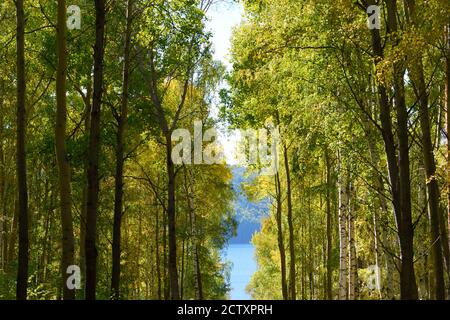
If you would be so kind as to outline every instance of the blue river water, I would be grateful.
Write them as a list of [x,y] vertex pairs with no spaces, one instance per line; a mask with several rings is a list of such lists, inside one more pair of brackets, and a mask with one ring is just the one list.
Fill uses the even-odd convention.
[[249,300],[251,299],[250,295],[246,292],[246,288],[251,278],[257,267],[254,257],[254,245],[246,243],[248,244],[230,244],[227,249],[224,250],[224,258],[232,263],[232,268],[230,278],[231,287],[230,298],[232,300]]

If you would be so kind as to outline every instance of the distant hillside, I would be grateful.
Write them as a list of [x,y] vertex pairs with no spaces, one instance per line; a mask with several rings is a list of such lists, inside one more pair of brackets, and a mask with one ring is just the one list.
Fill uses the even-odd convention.
[[232,238],[229,243],[232,244],[239,244],[250,243],[253,234],[259,231],[261,218],[268,214],[268,201],[262,201],[255,203],[248,201],[241,187],[242,183],[249,180],[245,177],[244,178],[245,169],[241,167],[232,167],[233,177],[233,187],[238,196],[235,203],[236,216],[237,222],[238,220],[237,236]]

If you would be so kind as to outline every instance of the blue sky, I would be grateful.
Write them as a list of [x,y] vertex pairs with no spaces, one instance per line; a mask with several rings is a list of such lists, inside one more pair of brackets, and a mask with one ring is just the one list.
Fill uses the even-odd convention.
[[215,59],[219,60],[226,64],[228,68],[230,68],[229,57],[228,55],[230,47],[230,41],[232,34],[232,30],[234,26],[240,23],[243,10],[242,5],[235,3],[230,0],[226,0],[222,1],[219,1],[212,5],[207,15],[208,17],[207,28],[213,32],[213,41],[215,52]]
[[[240,24],[243,11],[244,11],[242,5],[231,0],[221,0],[213,4],[207,14],[208,20],[206,24],[207,29],[212,32],[213,36],[212,40],[214,48],[214,59],[222,61],[229,71],[231,68],[229,52],[230,50],[233,27]],[[224,153],[227,165],[234,165],[238,164],[236,152],[238,143],[240,136],[237,132],[228,132],[226,128],[218,126],[218,140],[223,149],[223,155]],[[213,118],[217,118],[218,112],[218,108],[214,105],[210,113]],[[216,96],[216,105],[218,102],[218,93]],[[222,84],[222,87],[226,87],[226,84]]]

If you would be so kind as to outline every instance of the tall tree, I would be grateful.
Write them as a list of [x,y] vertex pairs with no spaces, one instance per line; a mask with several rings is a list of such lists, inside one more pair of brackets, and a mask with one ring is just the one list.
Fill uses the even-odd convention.
[[287,205],[287,213],[289,236],[289,258],[290,256],[289,264],[289,300],[296,300],[296,273],[295,260],[296,262],[295,253],[295,249],[294,228],[293,224],[292,203],[291,179],[289,163],[288,152],[286,144],[284,144],[283,148],[285,168],[286,179]]
[[86,215],[86,238],[85,242],[86,264],[86,277],[85,296],[87,300],[95,300],[96,296],[97,270],[97,250],[96,245],[97,223],[99,192],[99,164],[100,142],[101,125],[100,120],[103,89],[104,40],[106,8],[105,10],[105,0],[95,0],[95,15],[96,13],[95,25],[94,66],[93,100],[91,110],[90,123],[89,146],[87,178],[88,189]]
[[[401,295],[402,299],[418,299],[418,291],[415,277],[414,262],[414,250],[413,246],[414,230],[412,219],[411,204],[410,160],[409,150],[408,123],[408,111],[406,106],[404,82],[405,67],[404,61],[400,60],[393,63],[393,83],[395,99],[395,106],[397,118],[397,136],[399,147],[398,153],[399,161],[399,182],[401,217],[398,225],[402,263],[401,270]],[[388,32],[394,47],[398,45],[399,41],[397,16],[398,18],[397,5],[397,0],[386,0],[387,12],[387,22]]]
[[332,227],[331,194],[332,183],[331,179],[331,169],[332,171],[331,161],[328,148],[325,146],[324,158],[325,156],[326,170],[326,223],[327,245],[327,261],[326,265],[327,269],[326,284],[326,298],[331,301],[333,298],[332,273],[332,247],[333,243],[332,231]]
[[276,199],[276,216],[275,216],[277,228],[277,239],[278,247],[280,258],[281,282],[282,294],[284,300],[288,300],[288,289],[286,275],[286,255],[285,251],[283,231],[282,222],[282,201],[281,184],[280,180],[279,173],[275,173],[275,187],[276,191],[275,195]]
[[338,183],[339,195],[339,245],[340,251],[339,256],[340,260],[339,267],[339,299],[344,300],[348,299],[348,290],[349,286],[348,277],[349,273],[348,266],[348,223],[349,201],[349,191],[348,172],[345,171],[342,155],[339,151],[338,159],[339,163],[339,179]]
[[111,287],[113,299],[120,299],[120,265],[121,243],[121,226],[123,210],[123,188],[124,184],[123,180],[124,160],[125,134],[128,112],[130,65],[131,61],[130,57],[132,29],[133,9],[133,0],[128,0],[126,11],[126,25],[124,47],[124,56],[122,76],[122,92],[120,113],[117,117],[118,127],[116,137],[116,161],[115,184],[115,194],[114,213],[113,232],[112,255],[112,272]]
[[16,40],[17,54],[16,58],[17,78],[17,123],[16,162],[17,168],[18,212],[19,238],[18,268],[17,277],[16,298],[23,301],[27,298],[28,278],[28,264],[29,246],[28,223],[28,200],[27,177],[26,154],[26,95],[25,62],[25,25],[24,0],[16,0],[16,17],[17,21],[16,36]]
[[[194,174],[191,170],[185,169],[184,175],[186,192],[187,201],[189,213],[189,217],[191,228],[192,246],[193,254],[194,278],[194,282],[195,296],[197,300],[203,300],[203,290],[201,269],[200,265],[199,248],[197,221],[196,213],[194,203],[195,203]],[[188,181],[187,176],[190,176]]]
[[59,181],[60,213],[61,217],[62,239],[62,257],[61,266],[62,278],[63,298],[66,300],[71,300],[75,298],[75,290],[67,285],[67,279],[69,275],[67,272],[68,267],[74,264],[74,243],[73,226],[71,205],[72,205],[70,178],[70,166],[65,144],[67,115],[66,97],[67,85],[66,87],[67,69],[67,53],[66,0],[58,0],[57,23],[57,52],[58,60],[56,80],[56,96],[57,102],[55,132],[55,143],[56,157],[58,165]]
[[[399,148],[397,158],[396,146],[393,133],[393,125],[390,102],[385,84],[377,81],[380,112],[381,131],[383,138],[387,160],[392,199],[397,226],[400,245],[401,257],[400,285],[402,299],[417,299],[418,293],[414,270],[413,255],[413,238],[414,232],[412,223],[409,157],[408,116],[406,105],[403,79],[404,67],[401,61],[394,63],[393,71],[396,113],[397,117],[397,136]],[[395,0],[386,2],[388,9],[387,29],[394,47],[398,43],[397,34],[397,6]],[[384,59],[384,50],[379,29],[373,27],[370,31],[371,35],[372,48],[377,68]],[[370,12],[369,7],[375,5],[374,1],[362,1],[361,6],[366,12]]]
[[357,265],[356,246],[355,223],[355,194],[356,192],[352,183],[349,186],[349,196],[350,198],[348,202],[349,203],[348,212],[348,234],[349,256],[349,289],[348,296],[349,300],[355,300],[357,297]]
[[[154,115],[156,119],[165,144],[167,183],[167,212],[168,234],[168,267],[170,291],[170,298],[177,301],[180,297],[177,263],[176,211],[176,169],[172,158],[173,148],[172,134],[176,128],[186,107],[186,101],[189,91],[194,85],[194,75],[197,67],[201,66],[208,59],[209,49],[202,45],[208,42],[202,29],[198,27],[212,2],[211,0],[192,2],[185,3],[183,9],[173,13],[180,17],[177,22],[181,31],[176,37],[171,34],[158,32],[152,34],[153,39],[147,46],[150,76],[143,72],[144,76],[148,85],[150,96],[154,109]],[[173,81],[179,82],[178,99],[174,106],[168,105],[165,94]],[[161,54],[161,48],[171,48],[170,53],[176,55],[169,58]],[[168,19],[164,22],[173,27],[173,18],[163,15],[161,19]]]
[[[447,215],[449,239],[448,247],[450,248],[450,21],[446,26],[445,39],[446,37],[446,42],[445,71],[445,95],[444,99],[445,103],[444,107],[446,111],[446,123],[447,145]],[[450,259],[449,259],[447,268],[450,275]],[[450,295],[450,287],[449,289],[449,297]]]
[[[435,293],[435,298],[440,300],[445,299],[445,288],[443,262],[442,240],[443,238],[440,233],[439,218],[439,203],[440,199],[438,183],[436,173],[436,163],[433,151],[433,144],[431,136],[431,125],[430,121],[427,86],[425,80],[422,57],[421,52],[417,58],[412,58],[409,68],[419,106],[419,115],[422,134],[422,146],[424,163],[426,174],[426,182],[428,194],[428,210],[430,219],[431,243],[431,247],[433,254],[433,261]],[[413,27],[418,25],[415,0],[406,0],[407,11],[409,22]]]

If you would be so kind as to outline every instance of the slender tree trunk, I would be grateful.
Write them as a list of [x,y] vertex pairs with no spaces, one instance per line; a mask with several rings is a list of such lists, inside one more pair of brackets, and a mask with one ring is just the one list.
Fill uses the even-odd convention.
[[347,173],[343,170],[342,166],[343,166],[341,155],[339,153],[338,157],[339,165],[339,179],[338,183],[339,191],[339,229],[340,251],[340,258],[339,281],[339,300],[346,300],[348,297],[348,232],[347,224],[348,222],[348,184]]
[[180,296],[179,295],[178,274],[177,267],[177,257],[176,234],[176,219],[175,196],[175,167],[172,158],[172,141],[170,132],[166,132],[166,147],[168,182],[168,204],[167,208],[168,220],[169,260],[168,266],[170,286],[170,296],[171,300],[179,300]]
[[[187,197],[189,211],[190,217],[191,231],[193,254],[194,278],[194,282],[195,298],[198,300],[203,300],[202,276],[201,275],[200,262],[198,246],[197,227],[196,221],[196,217],[194,205],[195,196],[194,187],[194,181],[193,172],[188,171],[190,178],[188,182],[186,175],[186,168],[185,170],[185,181]],[[191,186],[191,190],[189,190],[189,185]]]
[[357,259],[356,255],[355,232],[355,212],[354,207],[355,195],[355,191],[353,185],[350,185],[349,189],[349,194],[350,198],[348,202],[349,203],[348,214],[348,227],[349,231],[348,235],[349,239],[349,300],[355,300],[357,297]]
[[278,245],[280,256],[281,279],[282,295],[284,300],[288,300],[288,292],[286,276],[286,263],[285,250],[283,238],[282,223],[282,206],[281,185],[279,175],[277,172],[275,175],[276,197],[276,212],[277,234]]
[[[446,120],[447,146],[447,204],[448,236],[449,242],[447,243],[450,251],[450,22],[446,28],[446,35],[445,33],[446,41],[446,46],[445,69],[445,100]],[[450,260],[449,258],[447,269],[450,279]],[[448,295],[450,300],[450,283]]]
[[[42,239],[42,254],[40,260],[40,266],[38,276],[39,282],[46,282],[46,274],[48,259],[49,236],[50,229],[51,215],[51,210],[49,210],[45,213],[47,213],[44,226],[44,235]],[[50,193],[49,186],[49,182],[47,178],[45,185],[45,189],[44,202],[45,204],[50,203],[51,199],[48,194]],[[47,206],[47,208],[49,207],[51,206]]]
[[[430,118],[428,110],[428,98],[423,67],[422,57],[420,56],[417,58],[412,58],[411,65],[409,69],[414,84],[416,96],[418,100],[420,124],[422,132],[422,146],[424,163],[426,174],[426,182],[428,194],[428,208],[430,221],[431,241],[431,248],[433,252],[434,285],[436,290],[435,294],[435,298],[441,300],[445,299],[445,289],[442,248],[439,224],[439,204],[440,200],[438,183],[436,175],[436,164],[433,149],[433,144],[431,136],[431,131]],[[415,4],[415,0],[405,0],[409,15],[409,23],[413,26],[417,25],[417,20]]]
[[113,228],[112,259],[112,276],[111,283],[112,299],[120,299],[120,263],[121,241],[121,225],[123,206],[123,190],[124,144],[126,126],[127,122],[128,112],[129,81],[130,71],[130,59],[131,37],[132,27],[133,5],[133,0],[128,0],[126,11],[126,27],[124,53],[124,61],[122,77],[122,93],[120,114],[117,120],[118,126],[116,140],[116,162],[115,185],[114,221]]
[[[395,220],[398,228],[400,229],[402,212],[401,211],[400,203],[399,180],[399,171],[397,159],[396,150],[393,133],[391,111],[391,107],[386,89],[382,83],[377,82],[378,100],[380,108],[380,119],[385,152],[387,160],[388,169],[390,184],[390,191],[392,195],[392,203],[394,211]],[[371,32],[372,46],[372,50],[375,56],[375,67],[377,67],[384,57],[384,55],[380,33],[379,29],[372,29]],[[374,1],[367,1],[367,7],[376,3]],[[401,286],[410,286],[401,279],[401,280]],[[387,266],[393,265],[387,261]],[[388,278],[392,276],[392,274],[388,274]]]
[[[405,69],[401,60],[394,63],[393,70],[395,98],[395,103],[397,118],[397,135],[399,147],[399,170],[400,194],[401,222],[399,225],[399,234],[402,263],[400,276],[401,280],[401,298],[408,300],[418,298],[418,291],[415,277],[414,264],[414,252],[413,243],[414,231],[412,222],[411,201],[410,172],[408,127],[408,113],[405,100],[404,79]],[[398,44],[397,34],[398,29],[397,24],[397,7],[396,0],[391,0],[386,2],[388,15],[388,32],[392,39],[394,46]]]
[[[9,226],[8,221],[8,215],[7,213],[9,208],[8,203],[8,194],[10,187],[10,180],[7,174],[6,169],[6,162],[5,151],[3,142],[4,136],[4,101],[4,95],[0,99],[0,140],[2,140],[0,143],[0,181],[2,192],[1,190],[0,196],[2,215],[0,215],[0,223],[2,226],[2,241],[1,245],[2,259],[2,265],[0,266],[6,273],[8,270],[8,237],[9,239],[8,230]],[[2,88],[2,93],[4,90],[4,81],[1,82]]]
[[16,7],[17,23],[16,37],[17,55],[16,67],[17,69],[17,146],[16,144],[17,151],[16,156],[18,192],[18,215],[19,237],[18,268],[17,277],[16,296],[18,300],[27,300],[28,276],[29,236],[28,233],[28,196],[26,170],[26,109],[25,105],[26,101],[25,59],[25,27],[24,0],[15,0]]
[[137,298],[140,299],[141,297],[141,285],[142,281],[140,276],[141,272],[141,268],[139,268],[140,264],[141,258],[141,254],[142,234],[142,215],[143,214],[139,213],[138,218],[137,249],[135,264],[138,268],[136,268],[136,277],[137,281],[135,282],[136,288]]
[[289,234],[289,252],[290,256],[289,275],[289,300],[296,300],[296,284],[295,249],[294,229],[293,225],[292,208],[292,202],[291,181],[289,164],[288,155],[288,151],[286,145],[284,145],[284,159],[286,176],[287,194],[287,215]]
[[186,247],[188,245],[185,238],[183,238],[182,241],[181,263],[180,270],[181,270],[180,275],[180,285],[179,283],[180,291],[180,300],[183,300],[184,294],[184,285],[185,269],[185,265]]
[[331,200],[331,190],[332,186],[331,177],[331,163],[328,149],[325,149],[326,175],[326,183],[327,187],[326,192],[326,216],[327,250],[327,261],[326,284],[326,297],[329,301],[333,299],[332,274],[332,223]]
[[5,265],[6,257],[5,243],[6,243],[6,214],[6,201],[5,192],[6,178],[4,162],[3,139],[3,99],[4,98],[0,97],[0,270],[4,271],[6,267]]
[[66,0],[58,0],[57,29],[57,44],[58,62],[56,80],[56,95],[57,103],[55,133],[55,146],[59,177],[60,214],[61,216],[62,240],[62,259],[61,264],[63,297],[64,300],[71,300],[75,299],[75,290],[69,288],[66,282],[68,277],[67,271],[68,267],[74,264],[74,247],[73,224],[71,205],[70,166],[65,144],[66,134],[67,111],[66,100],[67,57],[66,14]]
[[379,243],[379,225],[378,221],[379,219],[377,210],[375,210],[373,214],[373,225],[374,241],[375,261],[375,265],[376,269],[375,270],[376,289],[378,296],[379,299],[383,299],[381,288],[382,277],[381,276],[381,255]]
[[[86,149],[85,155],[85,159],[83,162],[83,173],[84,177],[82,195],[80,214],[80,237],[79,258],[81,277],[84,281],[86,272],[86,255],[85,251],[86,231],[87,204],[88,190],[87,182],[89,162],[86,160],[88,156],[88,150]],[[84,125],[85,131],[85,135],[88,139],[90,128],[90,115],[92,92],[92,86],[91,81],[88,82],[87,92],[84,103],[85,105]]]
[[[311,194],[307,194],[308,202],[308,256],[309,264],[308,262],[309,276],[310,297],[310,301],[311,300],[315,299],[315,283],[314,278],[315,272],[314,268],[315,262],[314,250],[313,249],[315,246],[313,235],[312,220],[313,222],[312,215],[312,207]],[[311,190],[311,185],[308,180],[308,189]]]
[[[303,266],[301,269],[301,292],[302,300],[306,300],[306,264],[307,266],[306,257],[306,250],[301,250],[300,255],[301,253],[301,265]],[[305,239],[305,235],[303,223],[301,224],[300,225],[300,232],[302,243],[304,243]]]
[[170,288],[168,282],[168,274],[167,243],[167,214],[166,210],[164,210],[163,215],[163,219],[162,223],[163,229],[163,237],[162,241],[163,249],[163,271],[164,293],[164,300],[168,300],[169,298],[170,292]]
[[447,295],[450,300],[450,294],[448,294],[448,290],[450,290],[450,270],[448,267],[450,263],[450,249],[448,245],[449,241],[447,229],[447,221],[446,217],[447,213],[446,208],[440,206],[439,209],[439,224],[440,232],[442,239],[441,243],[443,251],[444,261],[444,272],[447,271],[446,275],[447,279]]
[[100,146],[100,115],[103,86],[103,69],[104,49],[105,11],[105,4],[104,0],[95,0],[96,20],[96,37],[94,49],[94,79],[93,102],[91,110],[90,137],[89,135],[88,175],[87,179],[88,185],[88,190],[86,220],[86,239],[85,243],[86,261],[86,284],[85,295],[87,300],[95,300],[96,296],[97,268],[97,260],[96,237],[98,205],[99,189],[99,175],[98,170]]
[[[398,126],[397,130],[399,143],[399,163],[397,163],[396,146],[393,136],[391,109],[386,89],[382,83],[377,84],[378,88],[380,111],[380,116],[383,138],[387,159],[388,167],[394,211],[397,225],[400,245],[401,259],[400,277],[401,299],[417,299],[418,293],[413,262],[413,233],[411,211],[409,169],[408,118],[404,99],[403,70],[397,61],[394,70],[397,117]],[[383,59],[384,55],[380,33],[378,29],[371,29],[372,44],[372,48],[375,58],[375,64],[377,67]],[[396,15],[396,0],[387,1],[388,13],[388,29],[390,35],[394,34],[397,28]],[[372,0],[366,2],[366,10],[371,5],[376,3]]]
[[[380,237],[380,233],[382,233],[384,237],[385,233],[380,231],[379,224],[379,215],[380,211],[386,215],[388,212],[388,207],[383,192],[384,191],[383,178],[379,172],[374,168],[372,174],[372,179],[376,192],[373,192],[373,195],[377,201],[373,214],[373,224],[374,244],[376,272],[376,287],[379,298],[383,300],[383,296],[381,288],[382,280],[381,266],[382,254],[380,246],[380,241],[386,247],[388,243],[385,243],[384,238]],[[372,164],[374,167],[380,162],[380,156],[376,144],[374,133],[367,117],[364,116],[363,121],[367,144]],[[387,288],[393,284],[391,283],[386,283]]]
[[[160,254],[160,245],[159,238],[160,228],[159,217],[159,213],[157,210],[156,214],[155,233],[155,261],[156,265],[157,281],[157,292],[158,300],[162,300],[162,281],[161,277]],[[156,197],[155,199],[155,204],[156,202]],[[157,208],[156,205],[155,208]]]

